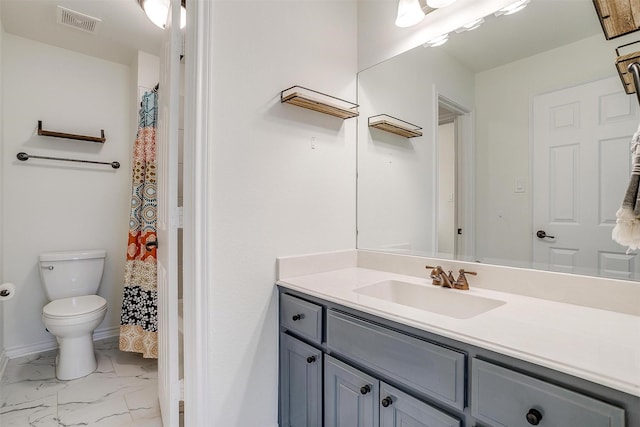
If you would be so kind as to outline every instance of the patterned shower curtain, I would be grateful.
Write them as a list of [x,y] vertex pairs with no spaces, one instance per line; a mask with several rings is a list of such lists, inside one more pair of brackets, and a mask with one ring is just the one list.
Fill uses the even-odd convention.
[[124,284],[124,295],[122,307],[119,346],[120,350],[141,353],[146,358],[158,358],[157,319],[157,269],[156,247],[147,244],[156,241],[157,198],[156,135],[158,105],[156,91],[144,93],[139,114],[139,128],[133,151],[133,167],[131,204]]

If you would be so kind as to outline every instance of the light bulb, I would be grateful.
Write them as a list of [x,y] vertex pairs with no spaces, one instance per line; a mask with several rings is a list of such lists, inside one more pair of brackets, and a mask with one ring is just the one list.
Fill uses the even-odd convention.
[[457,0],[427,0],[426,3],[429,7],[436,9],[437,8],[442,8],[448,6],[456,1]]
[[409,27],[415,25],[421,21],[426,16],[420,5],[418,0],[399,0],[397,17],[395,23],[396,26],[401,27]]
[[154,24],[160,28],[164,28],[167,19],[169,7],[168,1],[164,0],[146,0],[141,2],[142,7],[145,12],[147,16]]
[[531,0],[519,0],[499,10],[494,14],[497,16],[506,15],[510,15],[520,11],[524,9],[528,4]]
[[448,41],[449,37],[449,33],[442,35],[430,40],[426,42],[425,47],[435,47],[440,46],[444,44]]
[[464,32],[466,31],[470,31],[474,30],[478,28],[485,22],[484,18],[479,18],[464,25],[460,28],[455,31],[458,33]]
[[[140,3],[148,18],[158,27],[164,29],[168,17],[170,4],[168,0],[140,0]],[[186,9],[181,6],[180,28],[184,28],[186,25]]]

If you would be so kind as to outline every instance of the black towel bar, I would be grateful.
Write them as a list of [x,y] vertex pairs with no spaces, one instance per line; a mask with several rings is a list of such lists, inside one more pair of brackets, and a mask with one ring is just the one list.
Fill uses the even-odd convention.
[[19,152],[16,156],[18,160],[25,161],[31,158],[38,159],[42,159],[64,161],[75,162],[96,164],[100,164],[109,165],[113,168],[116,169],[120,168],[120,163],[116,161],[110,162],[105,162],[86,160],[79,159],[63,158],[44,156],[29,155],[29,154],[23,152]]

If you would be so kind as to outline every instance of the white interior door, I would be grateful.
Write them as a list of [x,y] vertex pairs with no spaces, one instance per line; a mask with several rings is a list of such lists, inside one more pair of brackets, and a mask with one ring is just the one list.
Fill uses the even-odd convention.
[[[611,240],[611,232],[615,224],[615,214],[623,199],[630,177],[630,140],[638,125],[638,109],[636,96],[626,95],[617,76],[534,97],[533,104],[533,224],[533,262],[556,271],[600,275],[619,278],[632,278],[638,270],[638,255],[625,253],[626,249]],[[540,231],[551,237],[537,237]]]
[[181,391],[179,375],[178,306],[178,238],[177,231],[179,224],[178,193],[178,143],[180,68],[181,38],[179,25],[180,19],[180,0],[171,0],[171,11],[164,34],[160,65],[159,116],[159,133],[157,141],[158,187],[158,250],[158,336],[159,344],[158,377],[159,399],[164,427],[177,427],[179,423],[179,402],[181,398]]

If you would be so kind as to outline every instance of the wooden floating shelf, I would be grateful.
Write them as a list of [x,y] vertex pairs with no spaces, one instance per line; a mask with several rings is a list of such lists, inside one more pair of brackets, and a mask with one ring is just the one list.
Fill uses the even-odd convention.
[[385,114],[381,114],[379,115],[368,117],[368,126],[374,128],[408,138],[418,137],[422,136],[421,127]]
[[594,5],[606,39],[608,40],[640,30],[640,6],[637,0],[593,0]]
[[359,116],[359,112],[357,111],[358,105],[326,94],[299,86],[294,86],[281,92],[281,103],[287,103],[337,117],[345,119]]
[[66,133],[42,130],[42,121],[38,121],[38,135],[43,136],[55,137],[62,138],[78,140],[86,141],[91,142],[104,143],[106,140],[104,133],[104,130],[101,130],[101,137],[97,137],[82,135]]

